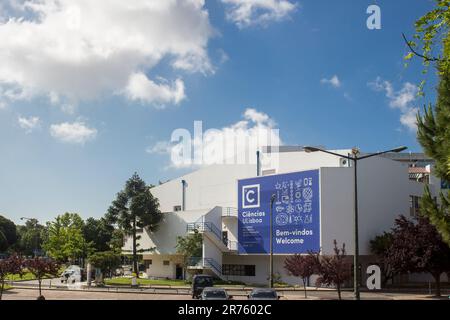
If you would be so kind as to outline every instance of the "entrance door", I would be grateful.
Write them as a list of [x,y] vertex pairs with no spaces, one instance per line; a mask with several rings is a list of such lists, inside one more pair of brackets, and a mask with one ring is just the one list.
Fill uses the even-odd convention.
[[223,231],[222,234],[223,243],[226,245],[228,245],[228,233],[227,231]]
[[183,269],[180,265],[176,265],[176,279],[182,280],[183,278]]

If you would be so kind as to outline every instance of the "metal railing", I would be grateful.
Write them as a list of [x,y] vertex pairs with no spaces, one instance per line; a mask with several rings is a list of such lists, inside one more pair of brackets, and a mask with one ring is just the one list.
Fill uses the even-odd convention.
[[214,259],[210,258],[194,257],[192,257],[188,259],[187,264],[189,267],[197,267],[208,268],[213,270],[220,276],[222,276],[222,269],[221,265],[217,263]]
[[223,241],[222,236],[222,232],[216,225],[211,222],[197,222],[193,223],[188,223],[187,226],[187,232],[193,232],[197,231],[199,232],[203,232],[207,231],[212,233],[221,241]]
[[238,217],[238,212],[237,208],[227,207],[222,207],[222,217]]

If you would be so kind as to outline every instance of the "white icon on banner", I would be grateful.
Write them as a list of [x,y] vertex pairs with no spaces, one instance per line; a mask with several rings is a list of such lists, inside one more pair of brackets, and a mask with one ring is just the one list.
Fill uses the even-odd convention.
[[308,187],[304,189],[303,190],[303,194],[302,192],[303,198],[306,200],[304,201],[308,201],[311,200],[313,196],[313,192],[312,188]]
[[309,201],[308,203],[305,203],[303,208],[303,212],[306,213],[310,213],[312,210],[312,205]]
[[288,224],[289,222],[289,218],[287,214],[283,213],[277,215],[275,221],[276,219],[276,224],[280,226],[284,226]]

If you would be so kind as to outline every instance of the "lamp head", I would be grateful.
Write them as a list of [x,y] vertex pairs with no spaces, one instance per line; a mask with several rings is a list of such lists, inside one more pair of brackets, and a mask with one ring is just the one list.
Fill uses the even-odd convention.
[[409,148],[405,147],[407,146],[403,146],[396,148],[391,151],[393,152],[397,152],[395,153],[401,152]]
[[303,146],[303,150],[307,153],[310,153],[319,151],[321,150],[315,147],[309,146],[305,146],[304,148]]

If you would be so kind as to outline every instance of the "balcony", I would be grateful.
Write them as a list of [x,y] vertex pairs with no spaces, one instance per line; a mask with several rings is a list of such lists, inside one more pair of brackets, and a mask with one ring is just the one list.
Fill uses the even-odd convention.
[[225,218],[231,217],[233,218],[237,218],[238,216],[238,212],[237,208],[227,207],[222,207],[222,217]]

